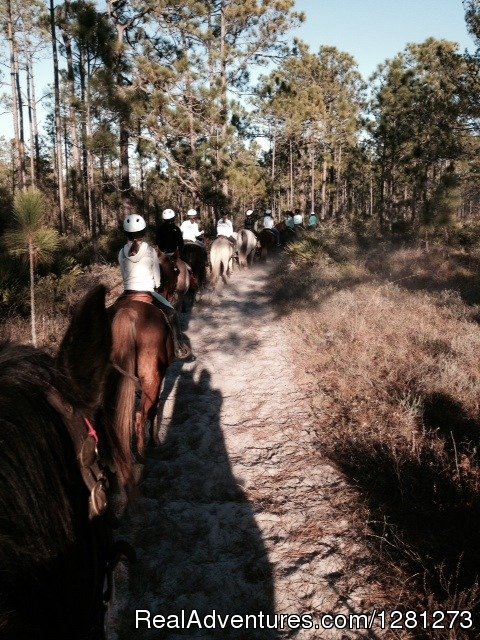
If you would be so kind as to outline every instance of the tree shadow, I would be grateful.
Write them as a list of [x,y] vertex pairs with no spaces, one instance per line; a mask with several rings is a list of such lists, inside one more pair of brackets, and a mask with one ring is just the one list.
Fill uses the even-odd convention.
[[[478,586],[480,571],[480,506],[475,489],[452,472],[452,467],[434,447],[425,446],[415,455],[405,449],[399,450],[377,441],[362,442],[345,440],[331,456],[352,484],[359,489],[368,507],[370,515],[369,526],[373,533],[375,544],[382,554],[406,569],[411,580],[433,597],[432,601],[425,599],[424,606],[429,607],[459,608],[471,610],[477,618],[480,612],[480,592]],[[461,637],[477,637],[476,630],[472,636],[466,632]]]
[[480,445],[480,421],[471,417],[460,403],[446,393],[436,392],[428,395],[424,398],[423,423],[429,430],[435,431],[444,442],[446,449],[450,454],[465,453],[471,454],[473,449]]
[[172,376],[178,376],[176,394],[168,431],[163,445],[150,453],[141,487],[142,496],[138,509],[125,518],[124,529],[132,531],[131,541],[137,552],[138,562],[131,567],[128,582],[128,597],[117,618],[118,639],[179,638],[273,640],[279,637],[277,632],[263,629],[206,629],[175,630],[135,628],[135,609],[145,609],[160,615],[180,615],[183,609],[188,617],[194,609],[201,616],[215,612],[220,615],[274,613],[274,585],[272,571],[260,530],[256,524],[254,511],[232,470],[220,422],[223,399],[220,391],[212,388],[210,372],[197,368],[172,372]]

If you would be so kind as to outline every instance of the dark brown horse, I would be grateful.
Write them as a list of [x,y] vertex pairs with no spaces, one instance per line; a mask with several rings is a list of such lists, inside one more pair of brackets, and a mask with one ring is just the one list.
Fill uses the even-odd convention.
[[268,229],[262,229],[259,234],[258,238],[260,245],[261,250],[260,253],[260,258],[262,261],[266,261],[269,254],[275,249],[277,242],[276,238],[275,233]]
[[278,231],[280,235],[280,244],[285,245],[296,240],[296,234],[294,229],[286,225],[285,221],[281,221],[274,226]]
[[[145,424],[149,422],[151,442],[155,440],[155,425],[161,385],[167,368],[174,359],[174,347],[171,331],[162,312],[152,304],[150,295],[140,293],[122,297],[109,309],[111,317],[113,342],[112,359],[117,368],[112,374],[109,381],[111,388],[115,390],[115,414],[114,423],[122,450],[124,460],[129,461],[133,460],[132,445],[134,432],[136,437],[136,445],[139,455],[143,457],[145,449]],[[131,481],[132,466],[130,462],[120,469],[122,483],[127,486]],[[139,405],[135,408],[135,396],[138,385],[141,395]]]
[[2,640],[95,640],[103,638],[103,591],[110,546],[110,534],[103,515],[99,515],[105,495],[95,451],[95,436],[102,456],[107,455],[115,464],[121,456],[115,438],[97,418],[97,411],[104,402],[105,382],[110,362],[111,332],[105,308],[105,288],[97,287],[87,297],[74,316],[55,360],[35,348],[4,343],[0,347],[0,633]]
[[207,254],[206,249],[194,243],[186,242],[182,251],[182,259],[191,267],[193,276],[191,289],[193,294],[205,288],[207,279],[206,274]]
[[157,246],[157,253],[159,260],[161,271],[161,281],[162,281],[160,293],[173,305],[178,312],[182,312],[184,299],[190,289],[191,283],[191,272],[190,268],[184,260],[180,258],[178,249],[174,254],[167,254],[163,252]]

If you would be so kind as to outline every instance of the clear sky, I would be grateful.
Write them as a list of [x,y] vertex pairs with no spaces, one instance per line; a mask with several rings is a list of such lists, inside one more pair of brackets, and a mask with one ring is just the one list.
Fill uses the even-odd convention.
[[423,41],[430,36],[459,42],[461,52],[466,48],[472,51],[476,48],[466,28],[462,0],[296,0],[297,10],[306,13],[306,21],[297,31],[297,35],[309,44],[312,50],[316,51],[322,45],[331,45],[354,56],[357,61],[360,73],[366,78],[374,71],[377,65],[394,56],[409,43]]
[[[452,40],[459,43],[461,51],[465,49],[474,50],[474,44],[467,31],[464,19],[464,12],[461,0],[297,0],[296,8],[306,14],[306,22],[297,30],[292,32],[292,36],[298,36],[309,44],[312,50],[316,51],[322,45],[332,45],[353,55],[358,63],[359,70],[366,79],[379,64],[404,49],[405,45],[410,42],[421,42],[430,36]],[[44,62],[36,67],[37,95],[41,95],[52,81],[50,62]],[[13,135],[11,115],[0,108],[0,134],[9,138]],[[40,107],[40,121],[45,116]],[[9,87],[4,85],[4,90],[9,91]],[[4,74],[4,82],[9,80]]]

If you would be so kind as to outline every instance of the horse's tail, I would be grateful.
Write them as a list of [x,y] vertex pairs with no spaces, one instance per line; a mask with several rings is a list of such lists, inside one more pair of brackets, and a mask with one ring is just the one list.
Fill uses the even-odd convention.
[[128,488],[134,486],[133,459],[131,446],[135,405],[136,380],[135,375],[136,349],[136,314],[132,309],[120,308],[116,313],[112,321],[113,347],[112,359],[116,367],[115,373],[117,380],[115,397],[114,418],[113,423],[116,437],[120,451],[120,458],[116,465],[121,483]]
[[249,245],[249,237],[245,229],[243,229],[239,232],[237,242],[238,250],[238,254],[240,267],[247,267],[247,256]]
[[214,288],[219,280],[221,274],[222,260],[222,253],[223,255],[222,247],[213,244],[210,252],[211,274],[211,283]]

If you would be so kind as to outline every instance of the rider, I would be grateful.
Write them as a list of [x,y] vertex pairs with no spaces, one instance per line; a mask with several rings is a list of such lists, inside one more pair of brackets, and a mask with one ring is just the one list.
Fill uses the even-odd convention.
[[263,221],[263,228],[270,231],[274,234],[276,238],[277,246],[280,246],[280,237],[278,229],[275,228],[274,220],[272,216],[272,212],[270,209],[266,209]]
[[306,229],[303,225],[303,217],[301,213],[300,214],[298,209],[296,212],[293,218],[294,226],[295,231],[300,233]]
[[198,221],[197,223],[198,214],[195,209],[189,209],[187,212],[187,219],[183,221],[180,227],[183,237],[184,242],[190,242],[195,243],[205,249],[205,245],[202,241],[198,240],[203,236],[204,232],[199,230]]
[[141,292],[149,293],[152,298],[152,302],[162,311],[171,330],[174,344],[175,356],[180,359],[195,360],[191,349],[187,344],[180,328],[178,314],[169,302],[155,290],[160,287],[161,279],[159,262],[155,250],[144,239],[147,224],[141,215],[131,214],[124,220],[123,227],[127,236],[127,243],[119,252],[118,258],[123,280],[124,290],[125,295]]
[[309,217],[308,224],[308,228],[312,228],[311,229],[315,228],[318,224],[318,219],[314,211],[312,210]]
[[217,237],[221,236],[226,237],[234,246],[236,243],[236,238],[234,234],[233,228],[233,224],[229,217],[227,213],[224,213],[222,217],[218,220],[217,225]]
[[254,215],[254,211],[252,210],[247,210],[245,219],[244,224],[244,228],[253,231],[255,231],[255,227],[256,219]]
[[157,227],[156,234],[156,244],[161,251],[168,254],[173,254],[178,250],[180,255],[184,245],[184,241],[181,230],[175,223],[175,212],[171,209],[165,209],[162,214],[163,222]]
[[293,215],[292,211],[286,211],[285,218],[285,223],[286,227],[292,229],[294,228],[294,224]]

